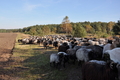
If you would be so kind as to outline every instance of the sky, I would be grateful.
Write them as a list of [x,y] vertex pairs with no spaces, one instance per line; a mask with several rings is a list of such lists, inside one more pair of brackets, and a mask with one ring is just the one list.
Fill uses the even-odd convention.
[[99,22],[97,21],[106,22],[111,22],[109,21],[118,22],[116,21],[120,20],[120,0],[0,0],[0,29],[17,29],[31,26],[35,25],[39,25],[56,24],[61,24],[66,15],[68,17],[70,21],[71,22],[75,22],[73,23],[80,22],[88,21],[91,22]]

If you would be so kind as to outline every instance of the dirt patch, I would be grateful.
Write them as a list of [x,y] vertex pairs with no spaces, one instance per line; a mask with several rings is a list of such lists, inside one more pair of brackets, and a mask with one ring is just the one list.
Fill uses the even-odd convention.
[[8,63],[7,62],[12,55],[12,51],[14,47],[15,43],[15,41],[17,34],[11,33],[0,33],[0,69],[1,67],[0,74],[0,80],[17,80],[17,78],[15,79],[12,77],[6,74],[8,74],[12,73],[11,71],[7,71],[6,69],[3,68],[7,65],[8,67]]
[[15,42],[15,41],[17,34],[11,33],[0,33],[0,62],[2,62],[9,61],[7,60],[11,57],[12,53],[12,49],[14,48]]

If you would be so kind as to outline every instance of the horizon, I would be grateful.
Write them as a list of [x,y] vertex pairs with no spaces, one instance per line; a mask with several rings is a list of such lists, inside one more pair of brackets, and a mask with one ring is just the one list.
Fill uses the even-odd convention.
[[4,0],[0,1],[0,5],[1,5],[0,9],[1,13],[0,18],[0,29],[21,29],[27,27],[29,27],[35,25],[40,25],[57,24],[61,24],[64,17],[67,16],[69,17],[70,22],[76,23],[79,22],[83,22],[87,21],[92,22],[108,22],[112,21],[113,22],[117,22],[120,18],[120,10],[119,12],[120,7],[119,6],[120,0],[83,0],[57,0],[59,1],[53,0],[40,0],[42,1],[36,0],[18,0],[20,1],[12,0]]
[[[31,25],[31,26],[23,27],[23,28],[14,28],[14,29],[23,29],[24,28],[35,26],[38,25],[37,23],[36,25]],[[39,24],[39,25],[54,25],[54,24]],[[90,23],[94,23],[94,22],[90,22],[90,21],[84,21],[84,22],[90,22]],[[70,23],[79,23],[79,22],[70,22]],[[113,22],[113,21],[105,22],[105,23]],[[101,22],[101,21],[95,21],[95,22]],[[82,22],[80,22],[81,24]],[[61,22],[60,24],[62,24]],[[55,25],[57,25],[56,23]],[[104,23],[104,22],[103,23]],[[116,23],[116,22],[115,22]],[[58,24],[59,25],[59,24]],[[1,28],[0,29],[1,29]],[[7,29],[6,29],[7,30]]]

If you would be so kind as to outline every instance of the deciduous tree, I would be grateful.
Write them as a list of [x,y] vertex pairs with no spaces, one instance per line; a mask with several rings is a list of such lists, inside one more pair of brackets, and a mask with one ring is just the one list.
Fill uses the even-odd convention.
[[63,20],[61,26],[62,30],[68,34],[71,34],[72,32],[72,24],[71,26],[70,21],[67,15]]

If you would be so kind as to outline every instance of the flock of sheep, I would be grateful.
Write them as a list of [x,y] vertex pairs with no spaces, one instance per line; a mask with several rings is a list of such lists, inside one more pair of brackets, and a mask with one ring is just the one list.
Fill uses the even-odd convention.
[[[62,44],[58,46],[58,53],[51,54],[50,57],[50,67],[52,63],[53,65],[53,66],[59,69],[62,67],[65,67],[65,63],[68,62],[69,62],[70,59],[74,61],[72,62],[75,63],[76,59],[79,62],[78,65],[82,65],[82,74],[83,80],[120,80],[120,48],[118,47],[117,47],[120,43],[119,44],[119,39],[114,39],[112,40],[103,40],[102,44],[101,45],[99,41],[89,40],[82,45],[83,46],[76,44],[75,45],[76,41],[72,40],[73,41],[72,45],[70,40],[70,42],[66,41]],[[74,47],[72,46],[73,44],[74,46]],[[83,62],[83,63],[80,62],[84,61]],[[87,42],[87,47],[86,45]]]
[[[36,38],[38,43],[43,45],[45,49],[49,48],[49,45],[52,45],[56,48],[54,49],[58,49],[58,53],[54,53],[50,55],[50,66],[57,67],[55,68],[61,69],[61,67],[65,67],[65,64],[70,61],[73,61],[74,64],[77,60],[79,66],[82,66],[82,74],[83,80],[120,80],[120,49],[119,47],[120,43],[120,39],[118,38],[114,38],[110,40],[108,39],[100,38],[102,39],[90,38],[75,38],[71,37],[69,38],[65,36],[54,35],[51,35],[47,36],[39,38]],[[35,41],[34,39],[33,41]],[[21,41],[22,43],[22,40]]]

